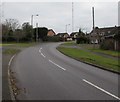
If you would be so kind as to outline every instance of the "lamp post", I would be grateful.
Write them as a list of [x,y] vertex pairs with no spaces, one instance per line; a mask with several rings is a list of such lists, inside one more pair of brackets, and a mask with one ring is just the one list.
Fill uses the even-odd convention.
[[68,25],[69,25],[71,24],[66,24],[66,32],[67,34],[67,29]]
[[[33,29],[33,16],[40,16],[37,14],[35,15],[31,15],[31,25]],[[37,43],[37,39],[38,31],[37,32],[38,22],[36,25],[36,38],[35,39]]]
[[33,28],[33,16],[40,16],[37,14],[35,15],[31,15],[31,25]]
[[37,43],[38,33],[38,23],[36,23],[36,41]]

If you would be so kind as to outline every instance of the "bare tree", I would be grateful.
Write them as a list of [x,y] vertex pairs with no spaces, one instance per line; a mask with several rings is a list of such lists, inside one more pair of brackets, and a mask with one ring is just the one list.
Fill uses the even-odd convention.
[[15,29],[19,29],[20,27],[20,25],[17,19],[6,19],[4,24],[7,26],[9,30],[11,30],[15,31]]

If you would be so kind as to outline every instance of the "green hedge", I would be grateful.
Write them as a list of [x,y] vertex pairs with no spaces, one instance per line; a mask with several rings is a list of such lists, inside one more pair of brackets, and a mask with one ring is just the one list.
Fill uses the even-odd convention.
[[55,42],[65,41],[64,40],[64,38],[56,36],[46,36],[45,38],[44,36],[44,41]]

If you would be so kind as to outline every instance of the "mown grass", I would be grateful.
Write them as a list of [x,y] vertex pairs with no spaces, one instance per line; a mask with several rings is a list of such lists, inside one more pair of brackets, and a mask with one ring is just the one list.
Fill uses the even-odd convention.
[[73,42],[69,42],[67,43],[63,43],[60,45],[64,45],[71,46],[75,43]]
[[[111,56],[120,57],[120,52],[118,51],[104,50],[100,49],[99,46],[100,45],[95,45],[95,46],[92,44],[77,44],[77,46],[79,46],[83,48],[84,49],[86,49],[94,52],[106,54]],[[74,46],[74,43],[72,42],[68,42],[70,43],[64,43],[60,45],[63,45]]]
[[6,46],[11,45],[15,45],[15,43],[2,43],[4,44],[0,44],[0,46]]
[[120,71],[120,64],[119,66],[120,61],[115,60],[103,57],[99,55],[94,54],[87,52],[81,50],[76,48],[69,48],[57,47],[58,50],[63,53],[69,56],[71,56],[71,57],[79,60],[85,62],[93,63],[93,64],[101,66],[112,69],[113,70]]
[[20,52],[22,50],[16,49],[6,49],[6,51],[5,49],[3,53],[8,54],[15,54]]
[[105,50],[94,48],[85,48],[88,50],[95,52],[106,54],[111,56],[120,57],[120,52],[119,51],[115,51]]

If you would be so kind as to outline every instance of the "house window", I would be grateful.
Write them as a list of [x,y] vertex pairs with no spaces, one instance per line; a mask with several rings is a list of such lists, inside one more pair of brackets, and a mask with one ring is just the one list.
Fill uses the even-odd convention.
[[109,34],[111,31],[108,31]]

